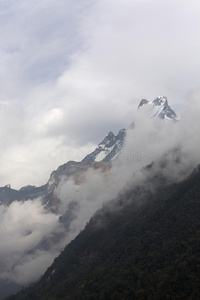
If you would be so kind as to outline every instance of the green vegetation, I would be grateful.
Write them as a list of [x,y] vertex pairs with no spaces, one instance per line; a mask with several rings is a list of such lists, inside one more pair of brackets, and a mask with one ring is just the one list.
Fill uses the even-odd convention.
[[175,299],[186,300],[200,300],[200,173],[197,171],[182,183],[159,188],[155,194],[144,192],[141,198],[142,192],[141,188],[131,190],[118,197],[114,208],[106,207],[97,213],[82,232],[70,243],[47,271],[38,283],[15,296],[10,296],[9,300],[91,300],[171,300]]

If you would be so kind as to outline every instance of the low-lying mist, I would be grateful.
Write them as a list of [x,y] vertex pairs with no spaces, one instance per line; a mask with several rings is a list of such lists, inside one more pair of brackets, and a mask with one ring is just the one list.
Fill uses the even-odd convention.
[[[153,172],[161,172],[168,182],[177,182],[184,179],[200,162],[200,134],[199,136],[200,122],[199,114],[200,108],[198,102],[193,99],[185,112],[181,117],[181,122],[173,122],[169,120],[147,118],[145,110],[140,109],[133,117],[134,121],[134,129],[128,129],[125,144],[120,154],[112,162],[112,168],[108,171],[104,172],[100,169],[95,170],[91,168],[87,171],[85,183],[78,185],[74,183],[73,179],[67,179],[63,177],[56,191],[57,195],[61,200],[58,214],[47,212],[39,199],[22,202],[14,202],[8,207],[0,206],[0,236],[1,240],[0,249],[0,279],[6,279],[23,285],[38,279],[59,253],[64,247],[68,243],[84,228],[86,224],[96,211],[101,208],[103,204],[115,198],[122,189],[142,183],[146,177],[146,173],[144,167],[155,161]],[[70,221],[67,227],[60,221],[59,217],[63,215],[67,216],[70,212]],[[38,246],[44,240],[50,241],[47,248],[42,248]],[[62,234],[62,240],[55,242],[54,238],[57,234]]]
[[51,262],[57,250],[53,248],[48,253],[35,248],[44,237],[49,237],[53,231],[55,231],[58,227],[58,216],[46,212],[39,199],[23,202],[14,202],[8,207],[0,206],[0,218],[1,222],[0,231],[0,237],[1,241],[0,248],[0,258],[1,262],[0,267],[0,279],[8,279],[19,284],[25,284],[38,278],[44,270]]

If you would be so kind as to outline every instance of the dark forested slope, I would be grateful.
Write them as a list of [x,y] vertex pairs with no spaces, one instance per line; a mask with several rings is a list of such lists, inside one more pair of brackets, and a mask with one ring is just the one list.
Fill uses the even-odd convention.
[[14,300],[32,299],[49,300],[64,299],[85,300],[89,299],[126,300],[130,299],[145,300],[171,299],[190,300],[200,299],[200,168],[197,168],[189,178],[182,183],[165,186],[161,185],[154,194],[149,191],[144,191],[140,188],[130,190],[124,193],[113,203],[99,211],[90,221],[84,230],[70,243],[47,271],[38,283],[15,296],[8,298]]

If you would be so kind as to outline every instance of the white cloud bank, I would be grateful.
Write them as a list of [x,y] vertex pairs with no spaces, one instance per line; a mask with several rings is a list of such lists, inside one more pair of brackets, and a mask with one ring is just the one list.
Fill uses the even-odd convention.
[[1,222],[0,231],[0,240],[1,238],[0,253],[1,262],[0,269],[0,279],[7,279],[12,280],[17,283],[24,284],[36,280],[52,261],[56,254],[59,254],[58,249],[51,249],[51,251],[40,251],[39,249],[35,250],[35,248],[43,238],[47,238],[51,236],[52,232],[59,228],[58,220],[58,216],[46,212],[42,206],[40,200],[33,200],[35,201],[19,202],[14,202],[8,207],[0,206],[0,218]]

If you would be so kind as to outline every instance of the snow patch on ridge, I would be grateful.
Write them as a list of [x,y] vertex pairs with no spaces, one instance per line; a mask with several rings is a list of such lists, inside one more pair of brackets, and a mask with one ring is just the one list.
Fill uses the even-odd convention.
[[109,148],[105,147],[104,148],[100,146],[99,148],[98,146],[98,149],[102,149],[102,151],[98,154],[94,160],[94,161],[99,162],[105,159],[107,155],[109,155],[113,149],[115,145],[115,143],[113,146]]

